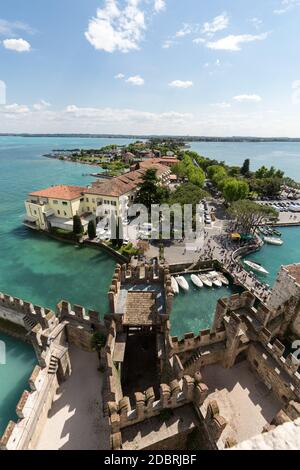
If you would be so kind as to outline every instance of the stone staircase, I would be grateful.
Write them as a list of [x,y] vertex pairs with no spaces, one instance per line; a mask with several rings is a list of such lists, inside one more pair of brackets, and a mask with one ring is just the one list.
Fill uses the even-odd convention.
[[199,348],[190,356],[188,360],[183,363],[184,370],[190,367],[201,358],[202,354],[201,352],[201,348]]
[[25,315],[23,319],[25,327],[27,331],[30,331],[36,326],[37,322],[32,319],[29,315]]
[[53,375],[55,375],[57,371],[58,367],[58,358],[56,358],[53,354],[50,359],[50,362],[48,368],[48,374]]

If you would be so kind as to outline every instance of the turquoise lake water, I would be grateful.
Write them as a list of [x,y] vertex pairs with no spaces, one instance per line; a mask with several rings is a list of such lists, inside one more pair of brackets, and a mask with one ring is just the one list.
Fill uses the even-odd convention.
[[[80,250],[71,245],[62,244],[30,231],[22,225],[22,217],[25,212],[24,202],[29,192],[55,184],[88,184],[94,178],[82,175],[93,171],[93,167],[86,166],[40,157],[54,149],[83,148],[95,148],[114,143],[127,144],[130,140],[123,139],[68,138],[44,138],[0,137],[0,189],[1,193],[0,208],[0,291],[28,300],[40,305],[53,308],[61,298],[98,310],[102,316],[107,312],[107,299],[106,295],[116,262],[100,251],[86,248]],[[192,147],[200,153],[221,160],[225,160],[230,164],[240,164],[245,158],[250,157],[254,169],[264,164],[278,166],[291,176],[300,181],[300,143],[249,144],[245,143],[193,143]],[[9,419],[15,419],[15,407],[27,382],[35,361],[34,351],[27,345],[1,335],[0,338],[7,343],[8,357],[7,365],[0,367],[0,435],[4,429]],[[192,285],[189,294],[181,294],[175,300],[172,315],[172,334],[180,336],[189,331],[196,333],[211,326],[211,321],[218,298],[232,294],[232,289],[196,290]],[[283,248],[265,247],[262,252],[251,257],[263,263],[272,273],[268,282],[272,282],[281,264],[300,261],[299,235],[300,229],[285,229],[284,238],[286,242]]]
[[282,239],[285,243],[281,246],[274,246],[265,244],[259,252],[250,255],[245,259],[260,263],[269,273],[269,275],[261,275],[256,273],[257,277],[271,286],[275,283],[276,276],[279,271],[281,266],[284,265],[296,263],[300,263],[300,227],[281,227],[278,229],[282,234]]
[[17,418],[15,411],[16,405],[23,392],[27,387],[28,390],[28,381],[34,366],[36,363],[36,357],[33,348],[29,345],[23,343],[1,333],[0,334],[0,341],[5,342],[6,348],[6,365],[0,365],[0,437],[7,426],[9,420],[16,420]]
[[203,330],[211,328],[217,302],[221,298],[227,297],[241,291],[241,289],[236,287],[208,288],[204,287],[200,289],[193,285],[189,275],[185,277],[189,284],[190,290],[185,294],[181,289],[179,295],[175,296],[171,316],[171,335],[174,336],[182,337],[184,333],[193,332],[191,333],[197,334]]

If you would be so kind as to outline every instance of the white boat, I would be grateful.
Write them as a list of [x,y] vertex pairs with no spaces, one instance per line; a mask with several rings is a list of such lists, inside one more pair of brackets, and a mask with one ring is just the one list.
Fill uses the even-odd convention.
[[264,241],[268,244],[279,246],[282,246],[284,242],[280,239],[275,237],[264,237]]
[[212,287],[213,285],[212,281],[211,281],[207,275],[203,274],[204,275],[198,275],[199,278],[203,284],[207,287]]
[[249,267],[255,271],[260,273],[263,274],[269,274],[269,272],[264,268],[260,265],[256,263],[247,260],[243,262]]
[[180,288],[181,288],[185,291],[189,291],[189,285],[185,278],[183,276],[180,276],[176,277],[176,280]]
[[171,286],[174,294],[179,294],[179,287],[177,282],[175,278],[172,275],[171,280]]
[[212,282],[214,286],[219,287],[219,288],[222,287],[222,282],[219,278],[218,273],[214,272],[216,271],[211,271],[213,272],[208,273],[208,275]]
[[218,271],[218,277],[222,283],[223,285],[228,286],[229,286],[229,281],[225,276],[223,273],[219,273]]
[[191,276],[191,280],[195,286],[199,288],[203,288],[203,283],[197,275],[193,274]]

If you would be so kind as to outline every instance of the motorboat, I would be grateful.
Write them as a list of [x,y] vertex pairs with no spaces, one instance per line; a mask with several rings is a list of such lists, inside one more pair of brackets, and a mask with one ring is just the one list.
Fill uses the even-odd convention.
[[259,264],[255,263],[251,261],[245,260],[244,263],[246,265],[249,267],[253,270],[262,274],[269,274],[269,272]]
[[283,234],[276,229],[273,229],[273,234],[278,237],[281,237],[282,235]]
[[207,287],[212,287],[213,285],[212,281],[210,280],[208,276],[204,274],[202,275],[199,274],[198,276],[200,280],[203,284],[204,285]]
[[189,291],[189,285],[185,278],[183,276],[179,276],[175,278],[179,286],[179,287],[185,291]]
[[225,276],[223,273],[219,273],[218,271],[217,275],[218,273],[218,278],[219,278],[223,285],[228,286],[229,286],[229,281]]
[[280,239],[276,237],[264,237],[264,239],[265,243],[278,246],[282,246],[284,242]]
[[208,275],[212,282],[214,286],[218,287],[222,287],[222,283],[220,279],[219,278],[218,273],[214,271],[213,271],[209,273],[208,274]]
[[199,288],[203,288],[203,283],[197,275],[193,274],[191,276],[191,280],[194,285]]
[[173,291],[174,294],[179,294],[179,287],[177,282],[175,278],[172,275],[171,280],[171,287]]

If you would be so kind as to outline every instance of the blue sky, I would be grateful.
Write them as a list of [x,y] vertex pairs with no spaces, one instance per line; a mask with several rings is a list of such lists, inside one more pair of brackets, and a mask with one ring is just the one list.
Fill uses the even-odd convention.
[[[217,135],[300,136],[300,39],[299,34],[300,0],[53,0],[46,2],[35,0],[1,0],[0,13],[0,132],[86,132],[109,133],[161,133],[191,135]],[[7,99],[4,103],[4,87]]]

